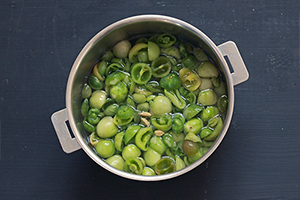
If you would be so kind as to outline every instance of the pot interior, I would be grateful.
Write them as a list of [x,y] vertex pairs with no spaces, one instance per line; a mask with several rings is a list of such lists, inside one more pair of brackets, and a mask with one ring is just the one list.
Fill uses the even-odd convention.
[[[230,74],[229,70],[224,58],[220,54],[217,48],[211,40],[207,36],[197,29],[189,24],[180,20],[169,17],[152,15],[146,15],[128,18],[117,22],[104,29],[94,36],[81,51],[73,65],[68,81],[66,97],[66,103],[68,111],[70,125],[75,136],[81,146],[91,158],[103,167],[122,176],[129,178],[141,180],[146,180],[143,178],[136,178],[137,174],[130,177],[119,172],[109,166],[99,158],[89,145],[88,138],[88,134],[84,129],[82,124],[81,107],[81,89],[92,69],[94,65],[105,52],[112,49],[113,46],[118,42],[125,39],[130,39],[145,36],[150,36],[155,34],[170,33],[181,39],[185,40],[194,46],[202,48],[210,57],[214,63],[218,66],[224,75],[224,79],[227,84],[229,104],[228,105],[228,110],[224,120],[224,129],[220,134],[213,147],[201,158],[192,165],[186,168],[186,170],[180,173],[174,172],[168,178],[176,176],[189,171],[203,162],[217,147],[223,138],[228,128],[231,118],[233,107],[233,87],[230,79],[227,78]],[[160,175],[154,180],[166,179],[165,175]]]

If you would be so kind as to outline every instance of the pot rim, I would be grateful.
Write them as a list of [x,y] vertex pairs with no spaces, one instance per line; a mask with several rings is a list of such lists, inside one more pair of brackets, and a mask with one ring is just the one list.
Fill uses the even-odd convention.
[[[88,42],[81,51],[74,62],[69,75],[66,92],[66,105],[69,122],[72,131],[78,143],[88,156],[103,168],[119,176],[133,180],[146,181],[156,181],[165,180],[177,177],[192,170],[207,160],[220,144],[225,136],[229,127],[233,113],[234,101],[234,95],[233,82],[231,77],[229,68],[225,59],[219,49],[210,38],[197,28],[186,22],[176,18],[164,15],[159,15],[148,14],[144,15],[138,15],[125,18],[113,23],[100,31],[93,37]],[[212,49],[223,66],[224,73],[226,77],[228,96],[230,99],[228,103],[228,107],[223,129],[214,143],[204,155],[195,162],[181,170],[164,175],[151,176],[137,175],[121,171],[107,164],[89,147],[76,126],[72,111],[72,86],[74,82],[74,77],[82,60],[92,46],[100,39],[111,32],[127,24],[135,22],[142,22],[145,21],[160,21],[178,26],[179,26],[192,32],[202,39]]]

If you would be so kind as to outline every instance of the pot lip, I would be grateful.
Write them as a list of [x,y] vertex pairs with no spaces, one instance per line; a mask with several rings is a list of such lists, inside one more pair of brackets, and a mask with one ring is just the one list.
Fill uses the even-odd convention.
[[[66,105],[69,122],[72,131],[77,141],[81,147],[89,157],[102,167],[107,170],[115,174],[128,179],[142,181],[156,181],[165,180],[177,177],[188,172],[192,170],[207,160],[220,144],[225,136],[229,127],[233,113],[234,101],[234,92],[232,79],[230,75],[230,71],[225,59],[218,48],[213,41],[200,30],[194,26],[180,19],[164,15],[148,14],[143,15],[137,15],[122,19],[111,24],[101,30],[87,42],[78,55],[72,66],[67,83],[66,94]],[[160,21],[176,25],[193,32],[198,36],[202,38],[205,42],[214,51],[216,55],[220,60],[223,66],[224,73],[226,77],[227,83],[228,96],[230,97],[225,121],[223,129],[219,136],[212,146],[200,159],[188,166],[183,169],[169,174],[156,176],[147,176],[131,174],[127,172],[124,172],[112,167],[106,163],[98,156],[95,153],[86,143],[86,142],[78,130],[72,113],[72,100],[71,96],[72,92],[72,86],[74,81],[74,77],[82,60],[90,48],[100,39],[104,36],[112,31],[121,27],[129,23],[141,22],[144,21]]]

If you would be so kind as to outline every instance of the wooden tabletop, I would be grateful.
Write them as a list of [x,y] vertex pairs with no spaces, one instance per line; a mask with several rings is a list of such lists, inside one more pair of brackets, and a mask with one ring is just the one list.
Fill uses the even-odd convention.
[[[0,1],[0,199],[209,199],[300,199],[300,73],[299,52],[300,2],[282,0],[266,1],[227,1],[219,0],[199,1],[194,0],[178,1],[163,0],[159,1],[142,0],[121,1],[69,0],[27,1]],[[160,14],[175,17],[190,23],[205,33],[217,45],[233,40],[237,45],[250,74],[249,80],[235,87],[235,104],[233,117],[228,132],[216,152],[202,164],[188,173],[170,180],[157,182],[143,182],[129,180],[110,173],[91,160],[82,149],[69,155],[63,152],[50,119],[52,113],[65,108],[65,95],[68,76],[73,63],[83,46],[100,30],[121,19],[139,14]]]

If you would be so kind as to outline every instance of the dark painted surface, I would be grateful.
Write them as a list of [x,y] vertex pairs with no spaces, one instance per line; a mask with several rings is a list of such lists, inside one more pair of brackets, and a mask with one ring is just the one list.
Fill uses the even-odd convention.
[[[134,198],[152,199],[156,198],[177,199],[300,199],[300,129],[299,106],[300,92],[299,51],[300,1],[225,1],[221,0],[201,1],[188,0],[179,2],[173,1],[92,1],[69,0],[63,1],[23,1],[1,1],[0,8],[0,199],[107,199],[114,198],[125,199]],[[179,18],[192,24],[200,29],[218,45],[229,40],[236,42],[250,73],[250,80],[235,87],[235,108],[232,122],[227,135],[216,152],[204,163],[187,174],[171,180],[158,182],[141,182],[128,180],[114,175],[98,166],[81,150],[68,155],[62,151],[50,119],[52,113],[65,107],[65,93],[67,78],[73,62],[81,49],[89,39],[106,26],[125,17],[148,13],[155,14],[163,14]]]

